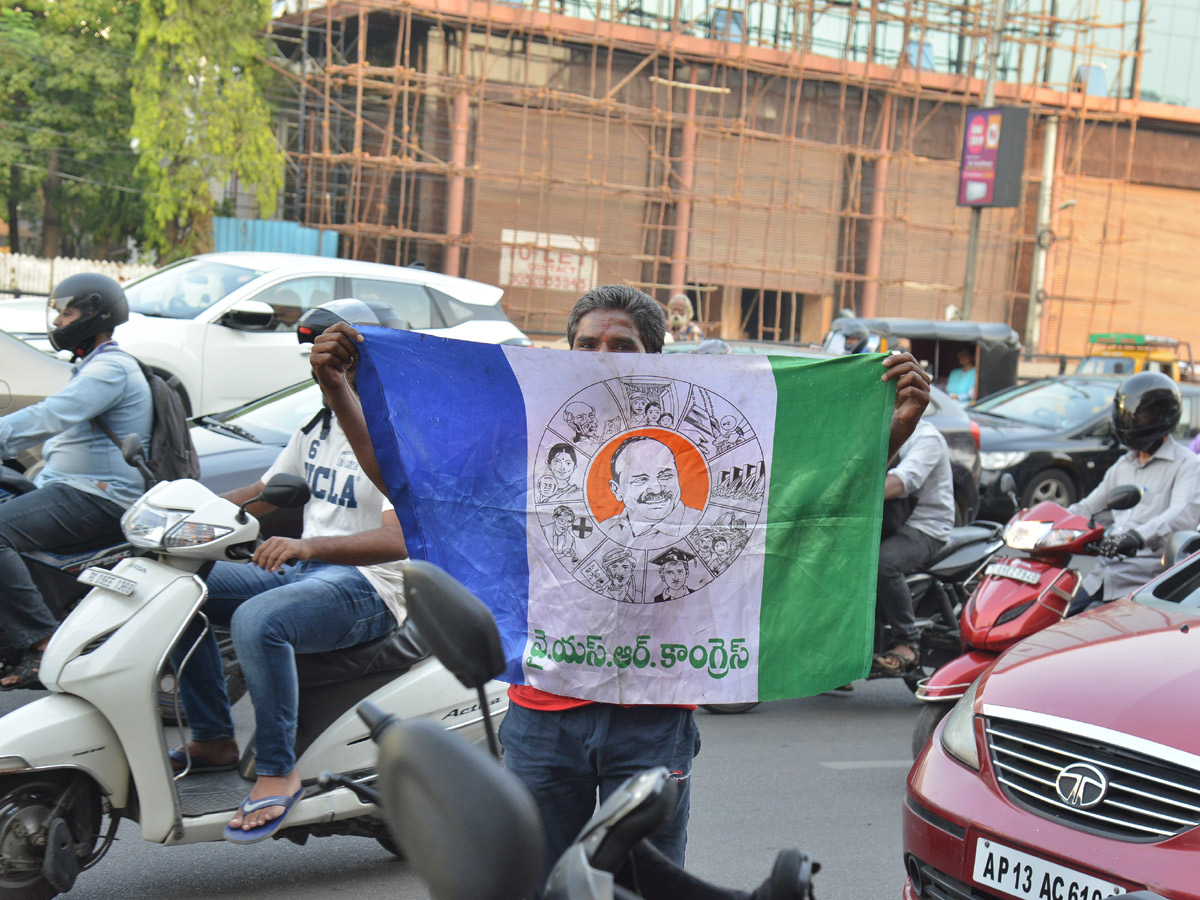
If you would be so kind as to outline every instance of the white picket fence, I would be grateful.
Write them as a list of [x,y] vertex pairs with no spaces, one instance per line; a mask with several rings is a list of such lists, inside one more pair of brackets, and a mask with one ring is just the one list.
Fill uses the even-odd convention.
[[0,253],[0,301],[18,294],[47,295],[55,284],[68,276],[83,272],[98,272],[109,276],[123,283],[153,272],[156,267],[152,265],[57,257],[53,259],[45,259],[23,254]]

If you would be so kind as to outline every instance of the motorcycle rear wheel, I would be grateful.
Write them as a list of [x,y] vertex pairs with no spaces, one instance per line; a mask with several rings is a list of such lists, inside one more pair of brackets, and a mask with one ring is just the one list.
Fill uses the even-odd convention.
[[[44,876],[45,844],[52,813],[65,792],[72,788],[73,780],[87,776],[64,772],[10,774],[0,778],[0,900],[48,900],[60,893]],[[75,851],[81,863],[93,853],[99,833],[101,808],[98,790],[90,780],[76,787],[73,796],[58,813],[67,823],[76,844]]]

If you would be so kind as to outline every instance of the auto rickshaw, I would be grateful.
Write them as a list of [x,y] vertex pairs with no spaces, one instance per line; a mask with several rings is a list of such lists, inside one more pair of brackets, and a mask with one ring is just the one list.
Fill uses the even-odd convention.
[[1195,376],[1190,344],[1174,338],[1128,333],[1098,333],[1090,335],[1086,354],[1077,367],[1076,374],[1105,375],[1121,378],[1143,371],[1158,371],[1168,375],[1175,381],[1194,380]]

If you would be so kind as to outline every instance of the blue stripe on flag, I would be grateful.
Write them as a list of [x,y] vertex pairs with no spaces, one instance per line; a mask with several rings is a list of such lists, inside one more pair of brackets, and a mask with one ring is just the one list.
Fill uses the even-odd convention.
[[[446,570],[486,603],[496,617],[509,666],[503,680],[518,684],[525,682],[521,666],[528,625],[529,568],[527,554],[508,552],[527,543],[527,445],[525,404],[521,389],[501,347],[375,327],[365,327],[357,383],[372,443],[412,558],[428,560]],[[441,471],[455,473],[450,480],[415,464],[422,459],[444,459]]]

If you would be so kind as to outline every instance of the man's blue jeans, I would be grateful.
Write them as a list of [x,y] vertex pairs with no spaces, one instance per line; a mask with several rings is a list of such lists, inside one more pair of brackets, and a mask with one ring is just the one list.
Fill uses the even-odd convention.
[[[283,776],[294,770],[298,699],[298,686],[295,655],[343,649],[388,635],[398,623],[366,578],[356,568],[312,561],[283,567],[278,573],[270,573],[252,564],[217,562],[206,581],[210,595],[202,609],[212,623],[230,625],[233,642],[256,713],[256,770],[260,775]],[[234,736],[234,728],[218,644],[210,631],[187,662],[180,679],[180,697],[187,715],[193,741],[205,741]],[[193,621],[171,654],[177,667],[200,633],[201,623]]]
[[596,810],[598,794],[601,803],[628,778],[646,769],[664,766],[674,774],[680,789],[675,815],[649,839],[674,864],[684,866],[693,756],[699,752],[700,736],[691,710],[658,706],[623,706],[596,703],[563,711],[530,710],[511,702],[499,733],[505,752],[505,768],[515,774],[532,794],[543,820],[546,836],[547,874]]
[[97,548],[123,541],[120,524],[123,507],[110,500],[58,482],[0,503],[0,638],[17,650],[27,649],[54,632],[58,624],[35,585],[20,555],[21,551],[93,546]]

